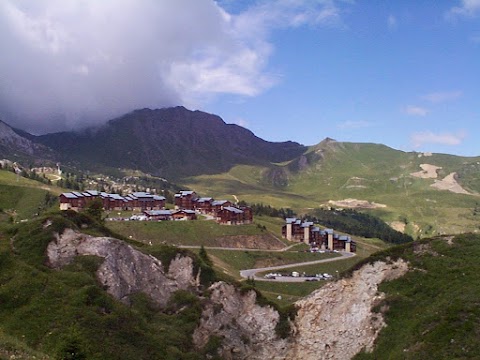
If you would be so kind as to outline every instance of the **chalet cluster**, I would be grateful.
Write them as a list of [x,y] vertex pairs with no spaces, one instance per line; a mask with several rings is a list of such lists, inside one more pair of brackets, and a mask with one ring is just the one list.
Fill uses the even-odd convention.
[[318,248],[321,250],[356,252],[356,243],[352,240],[350,236],[337,234],[331,229],[321,229],[313,224],[313,222],[304,222],[295,218],[287,218],[285,223],[282,228],[282,236],[288,240],[302,242]]
[[210,197],[198,197],[195,191],[181,191],[175,195],[175,208],[181,210],[186,210],[195,211],[207,215],[213,216],[218,223],[231,225],[240,224],[248,224],[253,222],[253,214],[251,208],[244,206],[240,207],[234,206],[229,200],[216,200]]
[[62,193],[60,196],[60,210],[67,210],[71,209],[77,211],[81,210],[87,206],[92,200],[99,199],[102,201],[104,210],[114,210],[118,211],[125,210],[139,211],[164,209],[165,205],[165,197],[151,194],[147,192],[137,192],[124,196],[117,194],[111,194],[94,190],[88,190],[84,192],[74,192]]
[[212,216],[218,223],[231,225],[252,223],[253,219],[252,210],[248,207],[236,207],[230,201],[224,200],[215,200],[209,197],[199,198],[194,191],[181,191],[175,195],[175,211],[165,209],[165,197],[151,194],[147,192],[137,192],[124,196],[91,190],[83,192],[74,192],[62,193],[60,196],[60,210],[72,210],[79,211],[86,207],[89,203],[95,199],[101,199],[104,210],[113,211],[122,211],[122,210],[143,212],[143,216],[135,217],[139,219],[158,220],[196,220],[198,213]]

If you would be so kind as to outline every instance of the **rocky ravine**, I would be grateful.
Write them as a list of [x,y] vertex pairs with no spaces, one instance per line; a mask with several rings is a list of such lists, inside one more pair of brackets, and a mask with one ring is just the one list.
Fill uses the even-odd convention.
[[[263,359],[288,360],[349,359],[363,349],[370,350],[380,330],[386,325],[382,314],[372,312],[372,308],[385,296],[377,290],[381,282],[403,276],[408,270],[408,264],[401,259],[394,262],[377,262],[363,266],[349,278],[329,283],[296,303],[298,314],[291,324],[294,333],[287,339],[280,339],[275,330],[280,318],[279,312],[268,306],[261,306],[256,303],[256,293],[252,291],[243,292],[232,285],[220,281],[210,287],[210,298],[205,300],[200,323],[193,336],[193,344],[200,349],[206,345],[211,336],[222,337],[221,356],[225,359]],[[178,256],[171,262],[167,273],[158,259],[140,252],[124,242],[113,238],[89,236],[67,228],[62,234],[57,236],[47,247],[48,266],[60,268],[70,263],[77,255],[94,255],[104,259],[97,272],[97,278],[111,295],[128,304],[130,295],[141,292],[146,294],[161,307],[166,306],[171,295],[178,290],[196,289],[199,285],[198,274],[194,274],[193,261],[190,257]]]
[[207,342],[210,335],[223,336],[222,356],[226,359],[259,359],[292,360],[349,359],[363,349],[370,350],[380,330],[386,325],[381,314],[371,312],[372,308],[385,296],[377,291],[381,282],[403,276],[408,270],[408,264],[402,260],[389,263],[379,261],[364,266],[359,270],[355,271],[351,278],[329,283],[309,296],[297,302],[298,312],[292,325],[294,332],[289,341],[278,338],[275,333],[275,327],[279,318],[278,313],[272,309],[268,310],[255,304],[255,293],[251,292],[244,295],[230,285],[219,283],[212,286],[212,303],[204,309],[200,325],[194,335],[194,342],[197,347],[203,347]]
[[62,234],[56,236],[56,240],[51,242],[47,248],[48,265],[55,268],[59,268],[72,262],[76,255],[94,255],[105,259],[95,274],[108,293],[124,303],[129,303],[130,295],[140,292],[147,294],[155,303],[162,307],[166,306],[172,293],[178,290],[185,290],[194,288],[198,286],[198,281],[193,272],[193,262],[191,258],[178,256],[170,264],[168,272],[165,272],[162,264],[157,258],[144,254],[122,241],[117,239],[106,237],[95,237],[83,234],[67,228]]

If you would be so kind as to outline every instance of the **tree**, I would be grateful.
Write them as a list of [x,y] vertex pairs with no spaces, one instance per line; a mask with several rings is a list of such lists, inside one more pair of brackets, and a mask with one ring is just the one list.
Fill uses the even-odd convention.
[[103,203],[101,199],[97,198],[88,203],[85,208],[84,211],[86,213],[94,219],[101,223],[103,222]]
[[199,252],[199,258],[207,265],[211,267],[213,266],[213,262],[212,261],[209,257],[203,245],[202,245]]

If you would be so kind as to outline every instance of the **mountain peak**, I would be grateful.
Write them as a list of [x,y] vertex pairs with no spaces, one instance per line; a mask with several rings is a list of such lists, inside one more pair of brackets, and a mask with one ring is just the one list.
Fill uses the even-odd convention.
[[200,111],[191,111],[182,106],[172,108],[154,109],[140,109],[109,121],[105,126],[86,133],[87,137],[69,133],[43,135],[39,137],[40,141],[62,153],[67,161],[72,160],[87,163],[98,162],[107,167],[137,169],[167,178],[174,179],[194,175],[226,172],[232,167],[240,164],[255,165],[282,162],[300,155],[306,150],[305,146],[292,142],[272,143],[259,138],[243,127],[225,123],[219,116]]

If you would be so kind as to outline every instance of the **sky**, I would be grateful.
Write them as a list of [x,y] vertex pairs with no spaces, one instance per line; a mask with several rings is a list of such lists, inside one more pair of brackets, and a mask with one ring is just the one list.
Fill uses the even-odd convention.
[[295,141],[307,145],[315,145],[327,136],[340,141],[381,143],[403,151],[439,152],[468,156],[480,156],[480,147],[477,137],[480,132],[480,0],[382,0],[253,0],[249,1],[227,0],[1,0],[0,5],[0,119],[11,125],[35,134],[77,129],[104,123],[108,120],[139,108],[158,108],[181,105],[219,115],[227,122],[244,126],[267,141]]

